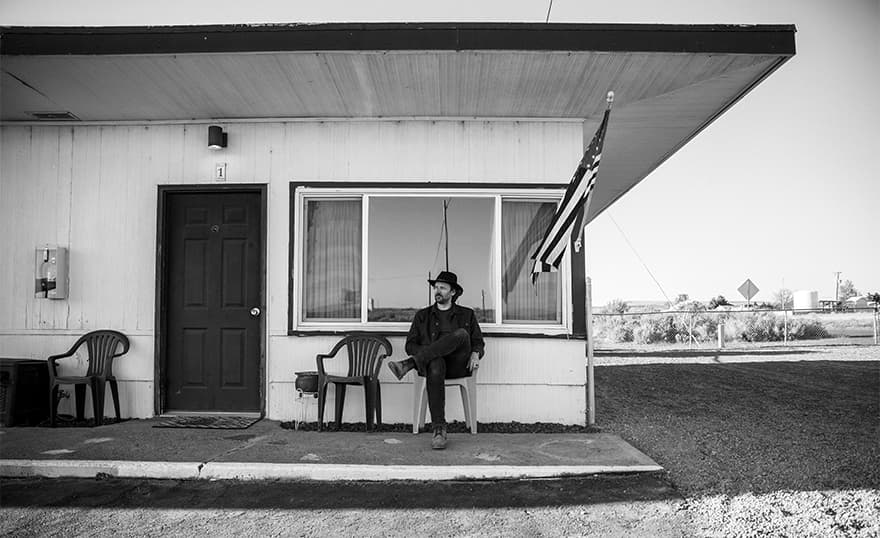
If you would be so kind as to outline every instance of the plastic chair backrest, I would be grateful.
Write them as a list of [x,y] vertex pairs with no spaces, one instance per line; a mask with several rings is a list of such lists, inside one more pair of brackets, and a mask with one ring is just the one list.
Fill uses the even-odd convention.
[[[125,335],[117,331],[109,330],[98,330],[83,335],[73,347],[76,348],[85,343],[88,350],[88,370],[86,376],[112,376],[112,364],[113,358],[123,355],[129,350],[129,340]],[[122,350],[116,353],[121,343]]]
[[374,376],[378,374],[379,365],[378,360],[380,352],[384,350],[384,356],[390,356],[392,352],[392,347],[389,341],[385,337],[378,335],[351,335],[344,338],[338,345],[345,345],[347,349],[349,360],[349,365],[348,376]]

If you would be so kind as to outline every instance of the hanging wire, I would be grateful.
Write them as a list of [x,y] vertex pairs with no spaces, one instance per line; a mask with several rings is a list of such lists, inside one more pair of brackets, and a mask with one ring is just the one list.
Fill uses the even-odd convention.
[[549,4],[546,18],[545,23],[547,23],[549,22],[550,14],[551,13],[553,0],[549,0]]
[[670,299],[660,284],[636,250],[623,231],[617,222],[610,213],[607,214],[635,255],[642,264],[645,269],[654,281],[667,301],[671,303]]
[[[436,267],[436,265],[446,233],[445,232],[446,226],[445,219],[441,220],[440,227],[440,232],[437,245],[435,252],[435,257],[432,262],[431,267]],[[451,199],[445,199],[444,203],[446,210],[451,204]],[[448,237],[446,240],[448,246]],[[445,217],[445,210],[444,215]]]
[[437,245],[435,251],[435,256],[432,262],[430,267],[435,267],[439,257],[443,243],[444,235],[444,229],[442,221],[440,227],[440,231]]
[[448,272],[449,268],[449,240],[448,227],[447,212],[449,204],[448,200],[444,200],[443,206],[444,210],[443,215],[443,220],[444,232],[446,237],[445,250],[445,268]]

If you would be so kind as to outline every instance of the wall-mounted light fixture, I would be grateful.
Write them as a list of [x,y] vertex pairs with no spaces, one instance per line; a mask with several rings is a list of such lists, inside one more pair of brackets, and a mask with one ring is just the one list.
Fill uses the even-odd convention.
[[216,150],[227,147],[227,135],[220,126],[213,125],[208,128],[208,145],[209,149]]

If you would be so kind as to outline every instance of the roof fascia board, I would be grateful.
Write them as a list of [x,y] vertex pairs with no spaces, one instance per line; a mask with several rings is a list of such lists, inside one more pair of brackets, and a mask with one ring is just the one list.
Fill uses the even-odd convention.
[[322,51],[401,51],[405,50],[442,51],[474,51],[493,50],[516,51],[578,51],[747,54],[767,54],[789,56],[795,55],[794,25],[712,25],[485,23],[377,23],[373,24],[310,24],[110,27],[1,27],[0,55],[99,55]]

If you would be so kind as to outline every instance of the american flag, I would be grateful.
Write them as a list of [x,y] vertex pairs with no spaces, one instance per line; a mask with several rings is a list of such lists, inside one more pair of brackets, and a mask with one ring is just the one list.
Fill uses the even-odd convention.
[[539,246],[531,258],[535,261],[532,273],[532,282],[536,283],[539,273],[557,271],[562,259],[576,224],[580,225],[579,217],[582,208],[586,211],[595,184],[610,112],[610,95],[609,106],[606,110],[601,123],[577,168],[562,200]]

